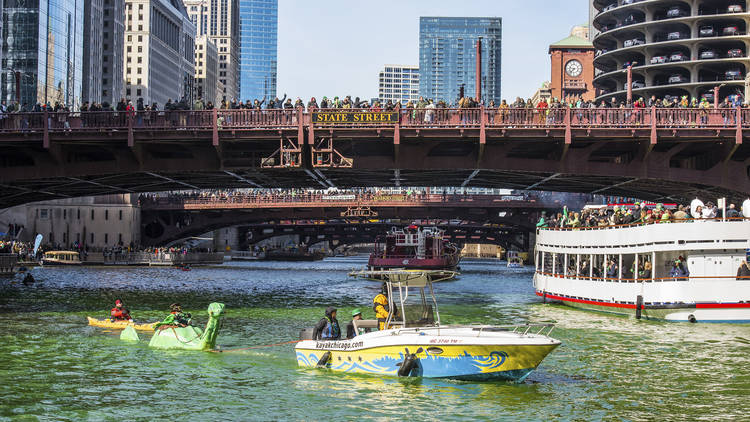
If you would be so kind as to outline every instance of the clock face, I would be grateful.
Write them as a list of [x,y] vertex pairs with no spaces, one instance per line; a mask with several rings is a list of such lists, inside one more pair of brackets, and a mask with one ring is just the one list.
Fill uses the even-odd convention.
[[571,77],[575,77],[579,76],[582,72],[582,64],[577,60],[571,60],[566,63],[565,68],[566,73]]

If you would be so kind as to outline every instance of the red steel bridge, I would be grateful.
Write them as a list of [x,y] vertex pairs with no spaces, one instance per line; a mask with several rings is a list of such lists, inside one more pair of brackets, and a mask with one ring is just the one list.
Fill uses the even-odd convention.
[[[402,220],[408,223],[415,220],[437,220],[429,223],[451,227],[451,233],[463,234],[454,226],[489,227],[481,230],[482,236],[490,236],[493,243],[505,241],[503,235],[533,232],[540,210],[560,208],[560,203],[521,195],[408,194],[374,193],[350,194],[330,194],[312,193],[296,196],[267,193],[216,197],[141,199],[142,240],[143,245],[163,245],[213,230],[235,225],[273,226],[278,228],[272,237],[280,234],[309,234],[310,229],[302,233],[300,227],[326,225],[325,229],[318,228],[313,232],[328,236],[341,233],[329,233],[336,223],[344,224],[383,223],[387,221]],[[368,232],[363,230],[357,232],[367,238]],[[255,241],[263,239],[256,235]]]
[[750,132],[750,109],[550,109],[478,109],[387,110],[323,110],[320,114],[294,110],[243,110],[53,113],[17,113],[0,115],[0,208],[32,201],[102,194],[216,188],[364,187],[369,186],[470,186],[577,192],[676,201],[724,196],[739,200],[750,192],[750,147],[743,137]]

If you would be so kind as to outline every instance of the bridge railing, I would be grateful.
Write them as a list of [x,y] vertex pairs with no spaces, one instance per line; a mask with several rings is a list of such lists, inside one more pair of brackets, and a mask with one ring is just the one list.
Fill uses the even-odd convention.
[[[327,128],[376,127],[392,126],[398,123],[403,128],[478,128],[482,126],[493,129],[536,128],[647,128],[653,125],[657,128],[735,128],[739,119],[742,128],[750,128],[750,109],[718,108],[596,108],[432,108],[383,110],[377,109],[327,109],[304,112],[296,109],[270,110],[232,109],[209,110],[109,111],[27,113],[0,113],[0,132],[48,131],[85,131],[145,129],[158,130],[190,129],[195,130],[228,129],[297,128],[301,125]],[[313,122],[312,113],[323,111],[333,113],[347,113],[370,112],[397,113],[397,120],[368,120]]]
[[[415,204],[470,203],[477,206],[491,203],[519,201],[518,195],[491,195],[437,194],[371,194],[334,195],[317,194],[305,195],[275,195],[271,194],[251,195],[233,195],[210,197],[171,197],[141,198],[141,207],[148,208],[169,208],[173,205],[192,205],[221,208],[232,204],[243,205],[252,205],[295,204],[302,203],[307,204],[318,203],[327,205],[359,203],[372,204],[396,204],[400,203]],[[537,202],[538,198],[530,197],[522,200],[526,202]]]

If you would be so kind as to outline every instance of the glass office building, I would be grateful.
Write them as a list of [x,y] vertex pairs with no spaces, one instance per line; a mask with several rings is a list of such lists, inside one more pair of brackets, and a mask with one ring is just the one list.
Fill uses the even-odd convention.
[[[5,0],[2,12],[3,25],[2,32],[2,57],[0,81],[2,99],[10,103],[20,98],[22,104],[32,107],[37,103],[50,103],[53,107],[57,101],[74,109],[80,106],[82,89],[83,51],[84,0]],[[20,91],[16,89],[16,72],[20,72]]]
[[240,18],[240,96],[238,100],[261,99],[265,96],[269,99],[273,99],[276,95],[277,75],[277,44],[278,22],[278,0],[239,0]]
[[464,88],[464,95],[474,97],[476,92],[476,40],[482,36],[482,84],[481,95],[486,105],[492,100],[499,104],[501,97],[501,53],[502,19],[497,17],[420,17],[420,60],[419,64],[420,80],[420,95],[426,98],[445,101],[450,104],[457,103],[461,86]]

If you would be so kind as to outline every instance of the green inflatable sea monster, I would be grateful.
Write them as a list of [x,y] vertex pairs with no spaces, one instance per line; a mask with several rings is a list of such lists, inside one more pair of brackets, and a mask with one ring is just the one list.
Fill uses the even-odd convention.
[[[156,327],[154,334],[149,343],[149,347],[164,349],[201,350],[210,350],[215,348],[218,334],[224,314],[225,305],[221,303],[211,303],[208,308],[209,319],[204,331],[197,327],[189,326],[183,327],[172,325],[163,325]],[[132,326],[128,326],[121,334],[120,338],[123,340],[134,341],[139,341],[139,336]]]

